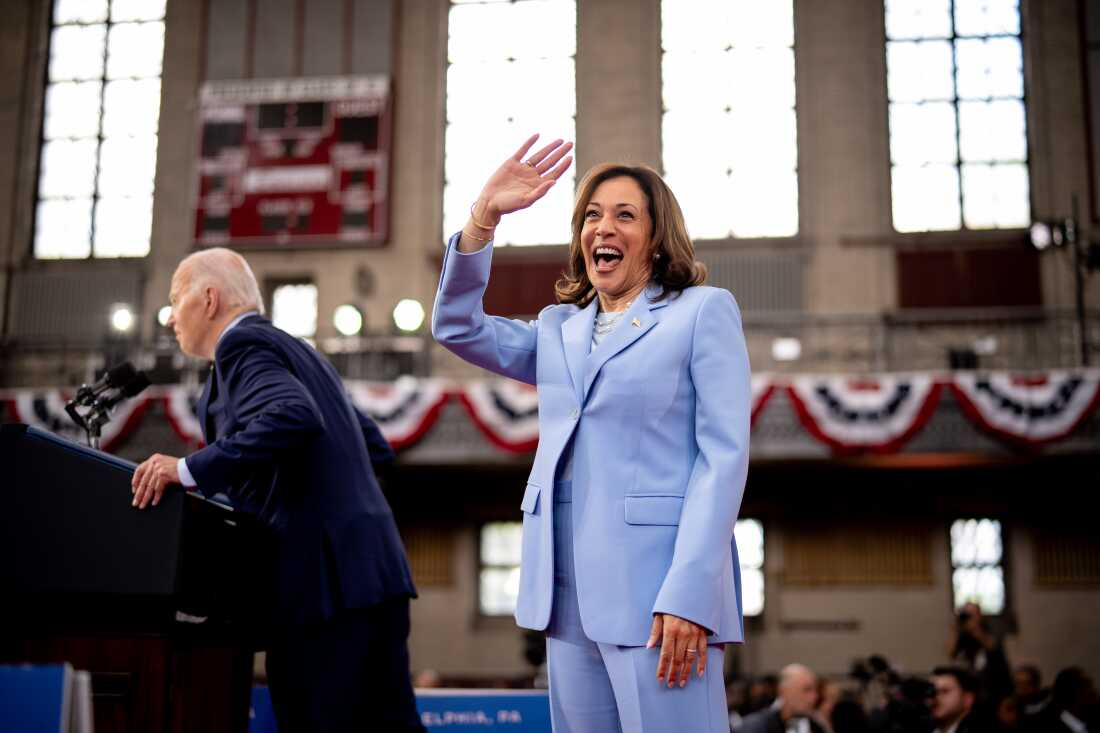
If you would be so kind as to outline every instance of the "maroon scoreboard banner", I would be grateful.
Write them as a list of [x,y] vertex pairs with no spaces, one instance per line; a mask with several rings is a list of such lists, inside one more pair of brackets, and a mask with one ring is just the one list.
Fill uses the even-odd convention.
[[200,92],[200,158],[196,168],[195,241],[198,246],[243,246],[282,247],[381,244],[387,237],[390,130],[389,80],[384,76],[356,76],[207,82]]

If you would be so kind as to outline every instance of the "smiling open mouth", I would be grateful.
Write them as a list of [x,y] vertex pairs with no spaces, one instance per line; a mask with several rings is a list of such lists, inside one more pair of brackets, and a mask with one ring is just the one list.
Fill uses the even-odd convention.
[[623,257],[623,252],[616,247],[601,245],[594,248],[593,255],[593,259],[597,272],[609,272],[617,268]]

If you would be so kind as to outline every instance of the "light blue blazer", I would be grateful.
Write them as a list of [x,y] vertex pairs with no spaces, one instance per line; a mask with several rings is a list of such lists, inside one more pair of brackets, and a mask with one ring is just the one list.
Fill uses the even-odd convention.
[[573,439],[573,520],[576,587],[583,629],[590,640],[626,646],[644,646],[650,634],[653,613],[674,614],[711,630],[710,643],[743,641],[740,570],[733,533],[747,475],[751,400],[749,364],[737,305],[729,291],[700,285],[658,301],[660,287],[652,285],[634,302],[616,328],[593,350],[590,345],[597,304],[547,306],[532,323],[485,315],[482,304],[492,256],[492,244],[473,254],[457,251],[457,234],[448,244],[432,319],[433,336],[443,345],[467,361],[494,372],[538,387],[540,441],[522,502],[523,532],[521,577],[516,619],[521,627],[542,630],[549,625],[553,592],[553,490],[559,461]]

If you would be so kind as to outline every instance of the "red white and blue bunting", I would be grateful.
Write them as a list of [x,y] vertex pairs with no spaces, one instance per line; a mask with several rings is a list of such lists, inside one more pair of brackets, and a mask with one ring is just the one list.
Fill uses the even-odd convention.
[[1100,395],[1100,369],[1072,371],[1053,371],[1039,374],[981,373],[955,375],[951,386],[954,394],[964,411],[976,425],[1007,442],[1032,448],[1062,439],[1074,431],[1097,406]]
[[179,438],[191,448],[196,449],[204,445],[204,440],[200,423],[196,413],[196,406],[201,395],[202,389],[201,385],[190,387],[176,385],[162,388],[161,398],[166,416],[173,430]]
[[451,396],[444,380],[403,377],[393,382],[348,381],[346,387],[353,403],[371,417],[378,425],[383,435],[396,451],[416,443],[435,425],[443,406]]
[[776,385],[773,379],[770,375],[753,375],[751,379],[751,425],[755,425],[759,416],[767,405],[776,390]]
[[788,394],[802,424],[813,436],[841,453],[867,452],[884,453],[896,452],[928,422],[938,401],[942,386],[929,374],[883,374],[869,377],[835,376],[804,376],[792,378],[788,387]]
[[[1017,449],[1032,450],[1068,437],[1100,406],[1100,369],[1021,374],[1007,372],[935,374],[809,375],[782,377],[762,373],[752,378],[752,423],[769,408],[777,391],[784,391],[805,430],[838,454],[898,452],[931,419],[944,389],[950,389],[962,412],[980,429],[991,433]],[[534,387],[505,379],[479,380],[458,384],[441,379],[404,377],[394,382],[347,381],[346,386],[353,403],[370,415],[396,450],[407,449],[430,432],[448,402],[459,401],[476,427],[492,445],[511,453],[529,453],[538,443],[538,397]],[[195,409],[202,387],[177,385],[151,387],[144,394],[117,407],[112,421],[103,429],[102,444],[107,451],[129,436],[155,401],[161,404],[174,433],[191,449],[202,446],[202,436]],[[81,441],[84,437],[63,410],[72,390],[31,389],[0,391],[0,402],[6,406],[5,420],[30,424]]]
[[501,449],[515,453],[525,453],[534,450],[538,443],[538,397],[536,389],[529,385],[506,379],[468,383],[458,394],[471,419],[487,439]]
[[[82,442],[85,438],[84,431],[75,424],[65,410],[65,404],[73,395],[72,391],[52,390],[37,391],[25,390],[10,393],[5,400],[11,420],[60,435],[74,441]],[[100,439],[101,449],[108,452],[122,439],[129,435],[136,427],[151,404],[148,398],[124,401],[113,409],[111,421],[102,427]]]

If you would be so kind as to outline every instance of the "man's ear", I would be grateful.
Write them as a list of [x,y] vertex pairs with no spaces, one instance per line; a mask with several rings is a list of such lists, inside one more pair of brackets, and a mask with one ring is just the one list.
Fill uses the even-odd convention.
[[220,302],[220,293],[215,287],[206,287],[203,294],[204,300],[204,313],[208,319],[212,319],[218,315]]

